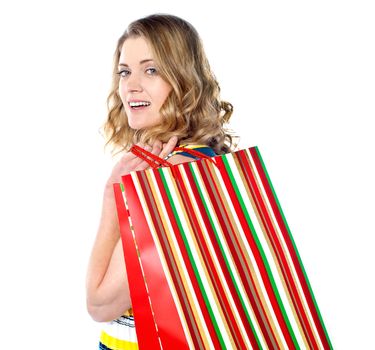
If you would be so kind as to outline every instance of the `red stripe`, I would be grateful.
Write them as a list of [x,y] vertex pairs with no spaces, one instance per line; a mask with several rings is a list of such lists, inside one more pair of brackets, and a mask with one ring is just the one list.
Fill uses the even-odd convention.
[[[199,290],[199,286],[196,278],[181,234],[179,234],[180,230],[173,211],[168,195],[161,177],[157,170],[154,174],[159,189],[167,212],[167,215],[171,223],[173,231],[172,233],[175,237],[179,247],[189,276],[196,294],[198,302],[202,309],[202,313],[206,321],[209,317],[204,300]],[[183,310],[188,327],[196,348],[200,348],[199,344],[203,344],[203,340],[200,334],[198,334],[193,330],[198,328],[196,326],[196,321],[192,312],[190,304],[188,306],[190,310],[190,313],[194,319],[191,318],[184,302],[182,292],[187,300],[188,300],[185,290],[178,292],[179,300],[183,306]],[[215,345],[215,335],[212,339]],[[176,279],[173,280],[176,286]],[[208,327],[210,329],[209,324]],[[212,329],[210,333],[211,335]]]
[[[272,221],[268,214],[260,192],[257,186],[256,180],[251,168],[249,160],[246,156],[245,152],[241,151],[236,154],[238,158],[241,169],[245,176],[245,180],[255,204],[256,209],[268,236],[270,242],[274,251],[280,267],[283,272],[286,270],[287,276],[283,273],[284,277],[286,280],[289,292],[291,287],[293,292],[297,292],[293,283],[290,288],[288,281],[290,281],[291,275],[288,267],[287,260],[283,253],[282,248],[276,233],[273,228]],[[274,300],[277,306],[278,307],[274,307],[276,316],[279,322],[281,329],[288,344],[288,346],[294,348],[294,344],[288,329],[276,298]]]
[[[238,349],[246,347],[241,335],[233,313],[229,305],[228,298],[224,290],[217,272],[215,264],[210,253],[202,231],[196,218],[193,207],[186,188],[179,168],[178,180],[180,191],[189,215],[194,234],[197,240],[204,262],[210,277],[210,280],[213,286],[228,325],[231,329],[231,333]],[[191,173],[190,167],[186,163],[184,167],[186,173]],[[187,184],[195,187],[195,184],[191,182]],[[195,202],[200,198],[193,197]],[[210,241],[212,241],[212,237],[210,237]]]
[[268,198],[285,241],[288,247],[289,252],[292,258],[296,271],[307,301],[311,313],[314,320],[315,325],[317,329],[324,348],[330,349],[330,346],[319,317],[308,286],[298,258],[292,242],[290,236],[282,216],[278,205],[274,196],[261,162],[258,155],[256,148],[254,147],[249,150],[252,156],[258,172],[260,176]]
[[[182,326],[180,322],[178,313],[166,279],[163,270],[145,215],[132,180],[131,176],[124,176],[123,181],[126,191],[126,196],[133,225],[137,244],[141,255],[141,260],[148,287],[150,297],[152,301],[158,301],[151,304],[155,314],[155,320],[158,326],[159,334],[164,350],[173,350],[179,348],[188,350],[189,348]],[[149,333],[145,332],[141,337],[147,337]],[[174,334],[174,339],[169,336]]]
[[[221,268],[231,293],[231,295],[235,304],[240,317],[244,325],[253,347],[256,348],[258,347],[256,339],[247,318],[240,299],[238,295],[233,281],[223,256],[218,242],[215,237],[215,233],[210,221],[208,212],[207,213],[194,179],[192,172],[186,171],[189,183],[194,194],[194,197],[206,229],[209,236],[213,238],[211,241],[213,245],[215,253],[218,259]],[[185,170],[187,170],[187,164],[184,164]]]
[[[127,210],[123,198],[120,184],[116,183],[114,187],[115,200],[117,209],[120,231],[126,266],[128,280],[132,282],[129,285],[130,293],[133,306],[133,310],[135,321],[137,325],[136,330],[139,349],[160,349],[160,345],[157,332],[150,305],[148,301],[148,294],[143,279],[143,275],[135,247],[132,233],[131,232],[129,224]],[[143,337],[141,336],[147,332],[148,337]]]

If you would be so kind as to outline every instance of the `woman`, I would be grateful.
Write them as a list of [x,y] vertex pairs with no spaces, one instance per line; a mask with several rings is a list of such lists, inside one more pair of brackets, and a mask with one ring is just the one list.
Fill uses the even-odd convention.
[[232,105],[219,99],[219,86],[210,68],[200,39],[195,29],[187,22],[177,17],[169,15],[153,15],[132,22],[118,41],[114,57],[113,85],[108,100],[109,113],[104,128],[109,144],[117,151],[125,153],[114,167],[104,189],[102,214],[87,273],[87,308],[93,319],[100,322],[107,322],[101,336],[100,349],[137,349],[128,283],[120,238],[112,184],[121,181],[121,176],[135,170],[147,169],[148,164],[129,152],[131,145],[137,144],[161,158],[167,158],[173,165],[194,160],[189,154],[172,152],[176,145],[186,145],[211,156],[229,152],[232,148],[232,137],[223,127],[232,113]]

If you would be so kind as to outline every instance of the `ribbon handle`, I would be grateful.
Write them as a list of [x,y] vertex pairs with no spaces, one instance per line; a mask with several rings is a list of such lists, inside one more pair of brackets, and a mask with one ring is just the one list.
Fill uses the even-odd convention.
[[144,149],[137,145],[133,145],[130,150],[133,154],[145,161],[153,168],[157,168],[161,166],[172,166],[173,164],[164,159],[163,159]]

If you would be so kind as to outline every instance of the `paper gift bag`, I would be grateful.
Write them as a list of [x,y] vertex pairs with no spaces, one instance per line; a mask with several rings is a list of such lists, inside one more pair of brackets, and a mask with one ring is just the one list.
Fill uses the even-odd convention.
[[258,149],[255,147],[208,159],[131,173],[122,178],[123,185],[115,184],[115,192],[138,340],[140,349],[331,349],[332,347],[298,252]]

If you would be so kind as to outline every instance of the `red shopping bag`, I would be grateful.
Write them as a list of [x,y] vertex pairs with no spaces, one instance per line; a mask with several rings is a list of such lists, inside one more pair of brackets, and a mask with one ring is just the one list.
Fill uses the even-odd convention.
[[[140,349],[327,349],[332,347],[296,247],[258,149],[255,147],[208,159],[131,173],[122,178],[123,186],[115,185],[115,190],[125,256],[138,340]],[[159,161],[159,166],[167,163],[140,149],[134,149],[134,153]]]

